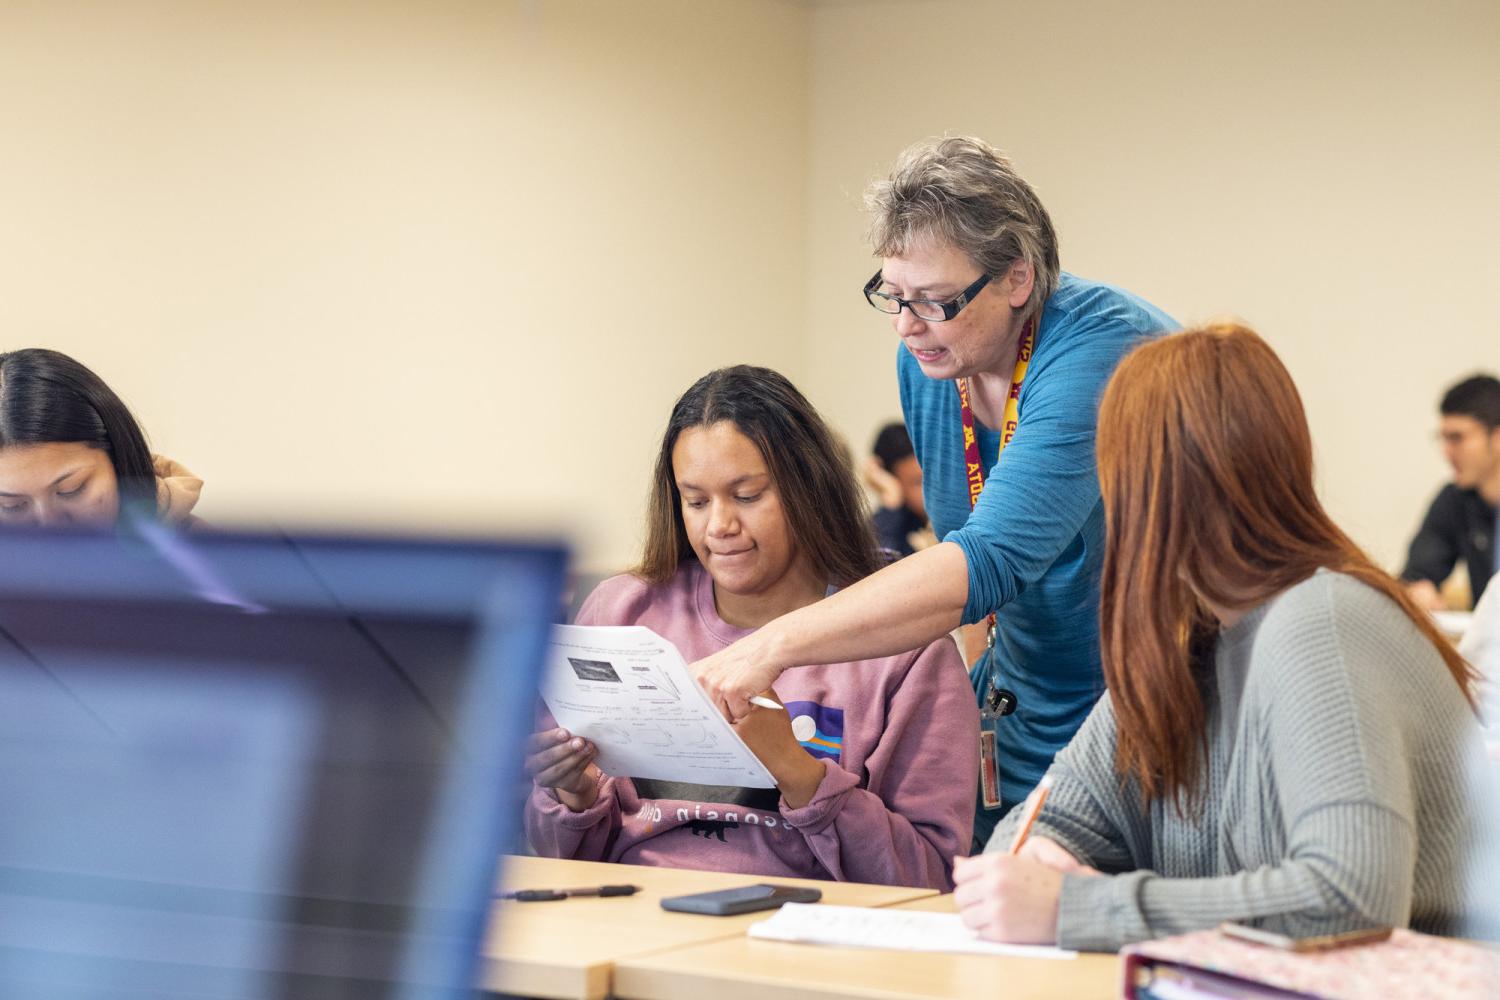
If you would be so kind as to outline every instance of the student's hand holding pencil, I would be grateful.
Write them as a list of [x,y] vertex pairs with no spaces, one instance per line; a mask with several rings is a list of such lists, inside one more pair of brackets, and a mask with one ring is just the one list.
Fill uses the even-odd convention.
[[1101,875],[1097,869],[1084,864],[1065,848],[1050,838],[1033,836],[1028,838],[1016,856],[1033,860],[1060,872],[1087,875]]
[[1009,854],[987,853],[967,858],[956,858],[954,864],[955,900],[964,924],[985,940],[1022,944],[1054,944],[1056,940],[1059,906],[1064,873],[1034,860]]
[[1027,799],[1006,853],[988,852],[971,858],[956,858],[954,863],[955,899],[965,925],[986,940],[1009,943],[1052,944],[1056,941],[1060,898],[1065,874],[1099,875],[1054,840],[1028,836],[1053,786],[1053,775],[1047,774]]

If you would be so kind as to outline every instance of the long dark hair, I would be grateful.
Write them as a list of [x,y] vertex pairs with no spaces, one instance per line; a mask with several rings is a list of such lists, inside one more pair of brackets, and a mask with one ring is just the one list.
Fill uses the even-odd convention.
[[671,456],[680,434],[687,429],[729,421],[757,447],[778,490],[795,544],[820,578],[844,587],[880,568],[879,553],[846,450],[806,398],[782,375],[770,369],[743,365],[716,370],[698,380],[675,404],[662,440],[649,495],[647,532],[641,563],[631,572],[651,583],[665,583],[693,553],[685,530]]
[[156,513],[156,482],[149,448],[141,428],[124,403],[94,372],[69,356],[48,349],[30,348],[0,354],[0,447],[56,443],[81,443],[108,453],[118,482],[121,516]]
[[1395,580],[1372,561],[1329,517],[1315,494],[1310,433],[1296,385],[1272,349],[1247,327],[1225,322],[1172,335],[1133,350],[1115,371],[1100,402],[1097,456],[1108,533],[1101,586],[1101,653],[1104,672],[1118,726],[1116,768],[1138,781],[1146,799],[1175,798],[1179,812],[1198,798],[1206,731],[1206,707],[1194,671],[1212,645],[1212,620],[1197,596],[1224,607],[1255,605],[1325,568],[1353,577],[1389,598],[1433,646],[1472,707],[1477,675]]

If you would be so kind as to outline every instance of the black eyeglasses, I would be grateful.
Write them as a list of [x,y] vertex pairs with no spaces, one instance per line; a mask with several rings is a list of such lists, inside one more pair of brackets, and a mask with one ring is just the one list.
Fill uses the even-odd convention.
[[928,299],[904,299],[899,296],[876,290],[884,277],[879,269],[864,287],[863,292],[868,302],[879,311],[892,315],[899,314],[903,308],[909,308],[914,316],[926,322],[942,322],[952,320],[991,280],[991,274],[983,274],[954,298],[947,301],[939,301]]

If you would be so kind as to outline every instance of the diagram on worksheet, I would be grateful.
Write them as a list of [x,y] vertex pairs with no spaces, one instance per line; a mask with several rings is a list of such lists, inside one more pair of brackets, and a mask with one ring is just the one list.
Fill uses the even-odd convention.
[[607,774],[712,785],[770,788],[775,784],[765,767],[728,724],[692,677],[676,646],[643,626],[559,626],[554,630],[541,689],[543,699],[560,726],[598,745],[597,765]]

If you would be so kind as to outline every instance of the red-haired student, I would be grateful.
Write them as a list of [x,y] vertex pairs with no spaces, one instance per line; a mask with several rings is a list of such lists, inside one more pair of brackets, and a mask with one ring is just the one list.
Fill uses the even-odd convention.
[[1002,854],[1020,817],[1008,815],[980,857],[961,860],[954,873],[964,920],[989,939],[1112,951],[1129,942],[1237,920],[1298,937],[1386,924],[1439,932],[1466,931],[1493,892],[1482,883],[1476,848],[1495,837],[1488,813],[1470,799],[1485,765],[1474,705],[1475,675],[1391,576],[1379,569],[1331,520],[1315,496],[1310,435],[1297,390],[1272,349],[1248,328],[1223,324],[1170,336],[1132,351],[1111,378],[1100,406],[1097,450],[1108,534],[1101,591],[1102,652],[1108,692],[1051,767],[1052,791],[1018,857]]

